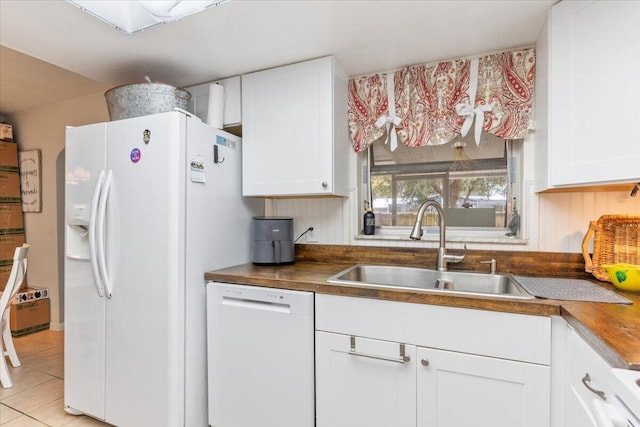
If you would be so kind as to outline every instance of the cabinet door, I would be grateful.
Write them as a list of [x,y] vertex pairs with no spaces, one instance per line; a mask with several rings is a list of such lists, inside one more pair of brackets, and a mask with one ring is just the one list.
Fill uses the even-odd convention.
[[417,427],[459,427],[464,426],[487,427],[515,427],[519,426],[536,427],[550,425],[550,382],[549,367],[545,366],[507,360],[417,347]]
[[597,426],[592,408],[594,401],[606,401],[600,396],[605,396],[610,393],[608,382],[611,366],[586,342],[578,335],[574,329],[569,328],[567,339],[567,368],[566,413],[566,426]]
[[634,130],[640,119],[636,103],[640,96],[640,57],[637,53],[640,36],[640,1],[601,1],[564,1],[553,7],[551,14],[550,63],[549,89],[550,97],[550,129],[549,142],[550,180],[552,185],[575,185],[607,182],[640,181],[640,138]]
[[598,427],[593,417],[591,410],[588,405],[588,404],[583,401],[577,392],[572,386],[567,391],[565,404],[566,416],[566,427]]
[[415,346],[404,345],[405,362],[400,360],[400,343],[359,338],[353,338],[357,355],[352,353],[351,336],[321,332],[316,332],[316,427],[416,427],[416,387]]
[[332,194],[334,184],[332,179],[333,169],[333,59],[329,57],[249,74],[242,76],[243,140],[243,194],[247,196]]

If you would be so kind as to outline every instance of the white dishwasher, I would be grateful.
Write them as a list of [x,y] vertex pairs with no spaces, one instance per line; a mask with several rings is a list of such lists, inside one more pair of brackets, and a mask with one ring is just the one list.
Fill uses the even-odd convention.
[[314,380],[314,293],[212,282],[207,283],[208,395],[209,423],[212,427],[313,427],[315,423]]

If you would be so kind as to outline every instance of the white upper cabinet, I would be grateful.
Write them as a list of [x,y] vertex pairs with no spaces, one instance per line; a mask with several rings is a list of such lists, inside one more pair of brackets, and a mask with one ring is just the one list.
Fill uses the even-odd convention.
[[209,97],[209,85],[217,83],[224,87],[223,116],[223,123],[224,127],[236,126],[240,125],[242,121],[241,102],[241,80],[240,76],[237,76],[186,88],[192,95],[189,110],[199,117],[203,122],[207,122],[208,117]]
[[248,196],[298,196],[347,195],[349,145],[347,126],[347,78],[332,56],[248,74],[242,76],[243,144],[243,195]]
[[569,1],[565,0],[553,7],[537,44],[536,111],[536,133],[535,137],[537,190],[598,184],[640,181],[640,132],[636,129],[640,123],[640,109],[637,104],[640,96],[640,57],[637,44],[640,39],[640,1]]

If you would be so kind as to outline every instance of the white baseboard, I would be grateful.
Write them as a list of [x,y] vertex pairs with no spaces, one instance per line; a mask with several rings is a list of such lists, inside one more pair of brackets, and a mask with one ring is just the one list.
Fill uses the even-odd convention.
[[63,331],[64,329],[64,323],[50,323],[50,329],[56,331]]

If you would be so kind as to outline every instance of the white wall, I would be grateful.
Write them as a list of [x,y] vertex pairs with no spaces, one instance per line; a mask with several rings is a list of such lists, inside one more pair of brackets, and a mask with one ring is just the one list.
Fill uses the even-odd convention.
[[629,214],[640,215],[640,197],[632,198],[626,192],[599,192],[565,193],[542,194],[539,199],[539,244],[540,250],[547,251],[570,252],[580,252],[583,238],[588,228],[589,221],[598,219],[600,215],[611,214]]
[[[529,242],[523,245],[468,243],[469,249],[532,251],[578,253],[582,251],[582,240],[588,229],[589,221],[598,219],[603,214],[631,214],[640,215],[640,198],[630,198],[628,192],[577,192],[571,193],[530,194],[531,199],[529,203],[531,210],[523,213],[531,218],[528,224]],[[426,242],[403,241],[373,240],[357,240],[352,238],[354,233],[350,228],[351,204],[350,199],[277,199],[269,201],[266,205],[266,215],[292,216],[294,220],[294,233],[296,237],[309,226],[314,226],[314,235],[320,244],[340,244],[415,247],[435,247],[434,243]],[[454,244],[454,248],[461,245]],[[304,238],[299,241],[305,242]]]
[[49,288],[51,307],[51,329],[61,330],[63,326],[63,281],[62,258],[64,235],[59,225],[63,217],[62,200],[64,193],[64,164],[63,151],[65,143],[65,129],[66,125],[75,126],[109,120],[104,96],[100,93],[62,102],[38,107],[11,115],[7,119],[13,126],[15,139],[20,150],[40,149],[42,157],[42,213],[24,213],[26,240],[31,246],[28,258],[28,281],[31,286]]

